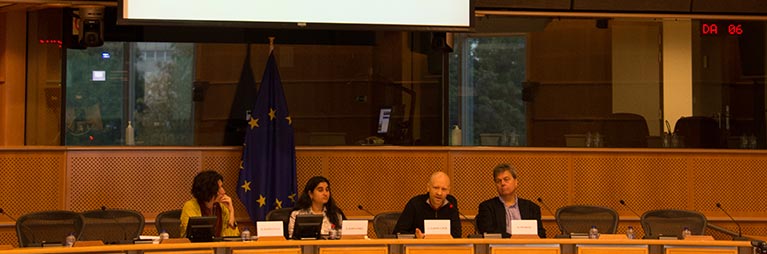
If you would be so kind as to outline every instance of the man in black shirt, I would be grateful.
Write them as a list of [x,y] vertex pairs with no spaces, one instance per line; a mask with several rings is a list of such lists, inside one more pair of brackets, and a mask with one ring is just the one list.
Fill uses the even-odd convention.
[[448,175],[443,172],[439,171],[432,174],[427,185],[428,193],[416,196],[410,199],[394,227],[393,234],[403,233],[406,234],[415,234],[417,238],[424,238],[424,219],[449,219],[451,226],[451,234],[453,238],[461,238],[461,225],[456,198],[449,194],[450,186],[450,180]]

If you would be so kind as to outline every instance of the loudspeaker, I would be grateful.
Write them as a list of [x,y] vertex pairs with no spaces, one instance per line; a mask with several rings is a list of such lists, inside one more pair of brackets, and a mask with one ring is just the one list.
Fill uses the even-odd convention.
[[95,47],[102,46],[104,42],[103,36],[104,10],[104,6],[83,6],[79,8],[79,28],[80,26],[79,41],[80,45],[88,47]]

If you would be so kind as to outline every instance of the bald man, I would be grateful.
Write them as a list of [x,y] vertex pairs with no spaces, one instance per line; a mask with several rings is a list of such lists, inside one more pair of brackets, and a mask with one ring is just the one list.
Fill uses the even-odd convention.
[[431,175],[427,184],[427,193],[411,198],[405,207],[394,228],[393,233],[414,234],[419,238],[423,238],[424,224],[424,220],[429,219],[449,219],[451,222],[451,234],[453,238],[461,238],[461,225],[456,198],[449,194],[450,188],[450,180],[448,175],[443,172],[439,171]]

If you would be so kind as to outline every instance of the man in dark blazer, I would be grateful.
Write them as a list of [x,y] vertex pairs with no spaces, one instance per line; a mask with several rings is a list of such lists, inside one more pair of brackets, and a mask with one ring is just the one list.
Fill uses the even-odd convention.
[[539,238],[546,238],[546,232],[542,225],[540,207],[531,201],[518,197],[516,191],[518,184],[517,174],[515,169],[508,164],[500,164],[493,169],[493,177],[497,191],[499,196],[491,198],[483,202],[479,206],[479,211],[476,217],[477,230],[479,234],[490,233],[500,233],[505,238],[510,237],[510,227],[509,223],[513,220],[537,220],[538,230],[537,230]]

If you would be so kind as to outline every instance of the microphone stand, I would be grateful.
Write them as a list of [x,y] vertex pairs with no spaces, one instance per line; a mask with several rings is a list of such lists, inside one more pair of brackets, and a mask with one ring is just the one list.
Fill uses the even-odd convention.
[[716,203],[716,207],[723,211],[731,220],[734,224],[735,223],[738,228],[738,236],[733,236],[732,239],[734,241],[747,241],[750,239],[742,236],[742,230],[740,224],[723,208],[720,203]]
[[[24,224],[19,224],[17,220],[17,219],[6,213],[5,212],[3,208],[0,208],[0,214],[2,214],[4,215],[16,223],[16,225],[21,227],[30,233],[32,239],[31,243],[33,244],[37,244],[36,239],[34,231],[26,225]],[[22,247],[31,247],[28,245],[26,246],[19,246]],[[42,245],[45,243],[40,243],[42,247]]]

